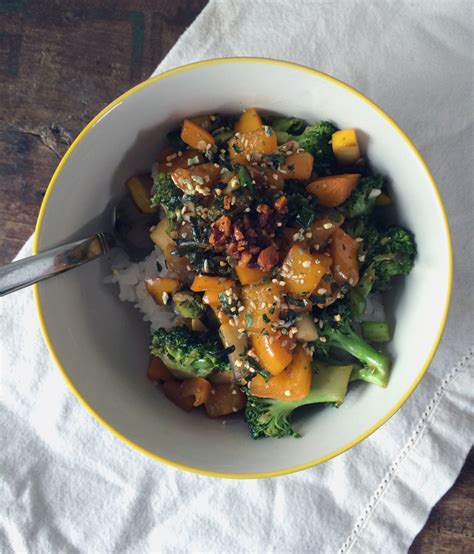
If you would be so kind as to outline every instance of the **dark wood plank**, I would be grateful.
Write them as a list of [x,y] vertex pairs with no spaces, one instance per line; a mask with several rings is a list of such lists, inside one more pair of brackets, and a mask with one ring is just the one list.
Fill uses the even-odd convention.
[[185,29],[195,18],[206,4],[206,0],[120,0],[84,0],[80,2],[73,0],[45,0],[38,2],[23,0],[9,0],[0,3],[0,264],[10,261],[33,231],[42,195],[59,160],[73,139],[90,119],[113,99],[135,84],[147,78]]
[[[11,260],[34,229],[35,222],[44,191],[58,161],[81,128],[102,108],[121,93],[148,76],[206,4],[206,0],[60,0],[43,0],[39,2],[24,0],[6,0],[0,2],[0,264]],[[472,539],[474,523],[474,457],[472,453],[456,484],[434,508],[426,525],[410,549],[412,553],[474,552]]]
[[440,554],[451,553],[468,554],[474,552],[474,450],[471,451],[455,484],[438,503],[433,509],[425,526],[416,538],[410,549],[410,554],[422,554],[435,553]]

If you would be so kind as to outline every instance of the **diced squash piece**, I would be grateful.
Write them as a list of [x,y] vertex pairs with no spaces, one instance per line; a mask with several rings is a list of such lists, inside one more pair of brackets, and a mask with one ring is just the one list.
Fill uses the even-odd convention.
[[239,137],[233,137],[229,142],[229,150],[230,160],[232,164],[238,164],[247,165],[251,162],[246,157],[255,154],[271,154],[277,147],[277,142],[276,135],[269,126],[261,129],[241,134]]
[[209,276],[200,274],[195,277],[191,286],[191,290],[195,292],[213,291],[220,292],[233,287],[234,281],[231,279],[226,278]]
[[262,129],[263,123],[260,117],[255,108],[247,108],[243,113],[239,119],[235,126],[235,130],[240,133],[245,133]]
[[314,341],[318,339],[318,334],[316,325],[312,316],[307,313],[303,313],[296,322],[296,326],[298,330],[295,337],[299,340],[309,342]]
[[337,228],[341,226],[344,221],[344,217],[342,215],[337,220],[327,217],[320,218],[314,221],[310,228],[311,237],[308,241],[310,245],[318,250],[324,248],[327,244],[329,239],[335,230]]
[[176,272],[181,277],[189,273],[187,269],[188,261],[184,256],[175,256],[171,253],[175,248],[175,242],[168,233],[169,223],[165,216],[153,229],[150,234],[150,238],[162,251],[166,261],[167,267],[170,271]]
[[166,397],[170,400],[176,405],[185,411],[190,412],[193,408],[194,400],[194,396],[183,396],[182,391],[182,381],[172,380],[168,380],[163,385],[163,389]]
[[229,355],[229,359],[233,374],[236,379],[242,379],[244,375],[242,369],[244,359],[248,351],[248,342],[246,337],[243,333],[239,333],[236,327],[232,326],[228,323],[223,323],[219,329],[220,336],[225,348],[234,347],[234,350]]
[[175,185],[186,193],[190,194],[194,194],[194,186],[191,180],[191,174],[190,169],[178,167],[173,171],[171,172],[171,176],[172,180]]
[[242,297],[245,310],[241,312],[242,323],[242,327],[249,332],[258,334],[262,332],[271,330],[271,323],[279,320],[280,314],[280,307],[283,300],[283,295],[286,289],[277,283],[270,282],[244,286],[242,289]]
[[202,164],[205,160],[204,156],[198,150],[190,149],[181,152],[181,155],[174,149],[170,147],[163,151],[158,158],[158,170],[167,173],[171,173],[178,168],[188,168],[195,164]]
[[310,178],[312,173],[314,159],[313,155],[308,152],[301,152],[292,154],[286,158],[286,160],[280,167],[280,169],[284,179],[306,180]]
[[203,404],[208,400],[211,390],[211,385],[206,379],[198,377],[193,377],[182,382],[180,394],[184,397],[193,397],[193,406],[197,407]]
[[246,285],[255,284],[260,282],[266,277],[270,277],[272,272],[265,272],[258,268],[251,268],[247,266],[237,266],[235,269],[237,276],[239,280],[242,285]]
[[344,174],[340,175],[336,175],[318,178],[307,186],[306,190],[315,196],[323,206],[330,207],[336,207],[343,203],[350,195],[356,186],[360,178],[360,174]]
[[332,136],[332,146],[333,152],[338,162],[343,165],[355,164],[360,159],[360,152],[356,130],[354,129],[343,129],[345,130],[336,131]]
[[282,267],[282,276],[286,283],[286,289],[291,296],[302,297],[310,295],[315,288],[326,271],[325,261],[322,255],[311,254],[307,248],[298,244],[293,244],[284,260]]
[[[198,184],[201,184],[204,187],[213,187],[220,181],[221,173],[222,166],[216,163],[205,163],[197,165],[190,167],[191,179]],[[201,178],[205,182],[200,183],[199,178]]]
[[202,298],[204,304],[206,304],[210,306],[219,306],[221,305],[221,301],[220,301],[218,296],[219,292],[215,290],[209,290],[204,293],[204,294]]
[[186,193],[188,194],[203,193],[209,194],[211,190],[220,179],[221,166],[218,164],[210,163],[206,163],[186,168],[177,167],[171,174],[171,177],[175,185]]
[[130,178],[127,182],[126,185],[135,204],[141,212],[149,214],[157,212],[159,208],[150,206],[150,193],[153,181],[150,175],[141,175]]
[[331,246],[330,250],[333,261],[332,266],[332,271],[335,281],[340,284],[348,282],[351,286],[355,286],[359,280],[359,265],[357,255],[359,243],[341,229],[336,229],[332,236]]
[[273,375],[278,375],[286,368],[291,361],[293,357],[289,347],[294,343],[287,335],[277,335],[273,334],[265,335],[251,335],[251,343],[255,352],[257,355],[261,366]]
[[211,146],[215,144],[215,139],[209,132],[189,119],[184,119],[181,132],[181,139],[190,146],[200,151],[205,151]]
[[174,379],[173,375],[166,366],[162,360],[158,357],[154,356],[150,356],[148,368],[147,372],[147,376],[151,381],[156,382],[165,382]]
[[284,371],[278,375],[273,377],[267,381],[259,374],[250,383],[250,389],[253,395],[260,397],[276,399],[286,401],[292,401],[301,400],[309,394],[311,388],[312,378],[311,357],[303,347],[304,346],[298,345],[294,352],[292,361]]
[[169,278],[163,278],[160,277],[152,279],[145,279],[145,285],[148,292],[153,298],[158,305],[166,305],[168,302],[171,295],[178,290],[180,283],[177,279]]
[[235,413],[243,409],[246,403],[246,399],[239,386],[233,383],[223,383],[221,384],[213,384],[209,397],[205,404],[205,410],[207,415],[212,418]]
[[157,225],[155,226],[150,234],[150,239],[161,249],[164,254],[170,245],[174,249],[175,242],[168,233],[169,223],[166,217],[163,217]]

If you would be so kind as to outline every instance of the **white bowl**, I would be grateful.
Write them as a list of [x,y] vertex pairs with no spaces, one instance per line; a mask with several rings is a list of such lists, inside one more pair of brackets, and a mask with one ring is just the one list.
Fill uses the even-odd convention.
[[149,330],[132,306],[119,301],[114,288],[101,283],[110,268],[105,259],[36,286],[36,302],[44,336],[51,354],[74,393],[98,420],[125,442],[153,458],[176,467],[208,475],[234,478],[279,476],[319,464],[351,448],[373,432],[401,407],[423,377],[441,338],[447,314],[452,280],[452,257],[448,224],[440,195],[425,163],[406,135],[379,107],[349,86],[315,70],[285,62],[254,58],[228,58],[197,63],[169,71],[138,85],[110,104],[85,127],[60,163],[47,190],[38,221],[34,247],[35,253],[108,226],[102,213],[112,197],[124,193],[124,181],[137,172],[149,170],[163,142],[163,133],[191,114],[214,112],[236,113],[249,106],[304,118],[310,121],[330,119],[340,127],[360,128],[364,149],[373,165],[390,179],[396,203],[397,220],[415,233],[419,251],[415,268],[392,295],[389,312],[396,326],[390,349],[394,364],[387,389],[367,384],[355,386],[340,409],[327,408],[310,411],[296,423],[302,438],[252,440],[242,418],[222,422],[197,414],[188,415],[168,401],[145,377],[148,355]]

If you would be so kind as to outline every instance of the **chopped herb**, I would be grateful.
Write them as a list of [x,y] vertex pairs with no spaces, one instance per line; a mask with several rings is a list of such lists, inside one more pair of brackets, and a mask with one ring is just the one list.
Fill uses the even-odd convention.
[[251,327],[252,326],[253,318],[251,313],[247,312],[245,316],[245,324],[247,328]]
[[264,379],[266,381],[268,381],[272,376],[270,372],[269,372],[261,366],[259,362],[257,362],[254,358],[250,356],[246,356],[246,360],[247,364],[255,370],[255,373],[251,373],[250,375],[246,377],[247,380],[251,380],[256,374],[260,374]]
[[233,142],[232,147],[235,153],[241,153],[244,149],[239,147],[235,142],[234,144]]

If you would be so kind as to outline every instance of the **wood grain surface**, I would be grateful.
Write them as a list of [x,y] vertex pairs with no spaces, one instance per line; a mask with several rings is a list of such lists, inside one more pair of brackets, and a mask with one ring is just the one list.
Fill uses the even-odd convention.
[[[40,204],[49,180],[59,160],[71,142],[85,124],[108,103],[133,85],[147,78],[161,60],[206,4],[206,0],[0,0],[0,264],[10,261],[33,231]],[[472,451],[455,485],[434,508],[425,526],[410,549],[410,553],[474,553],[474,455]]]

